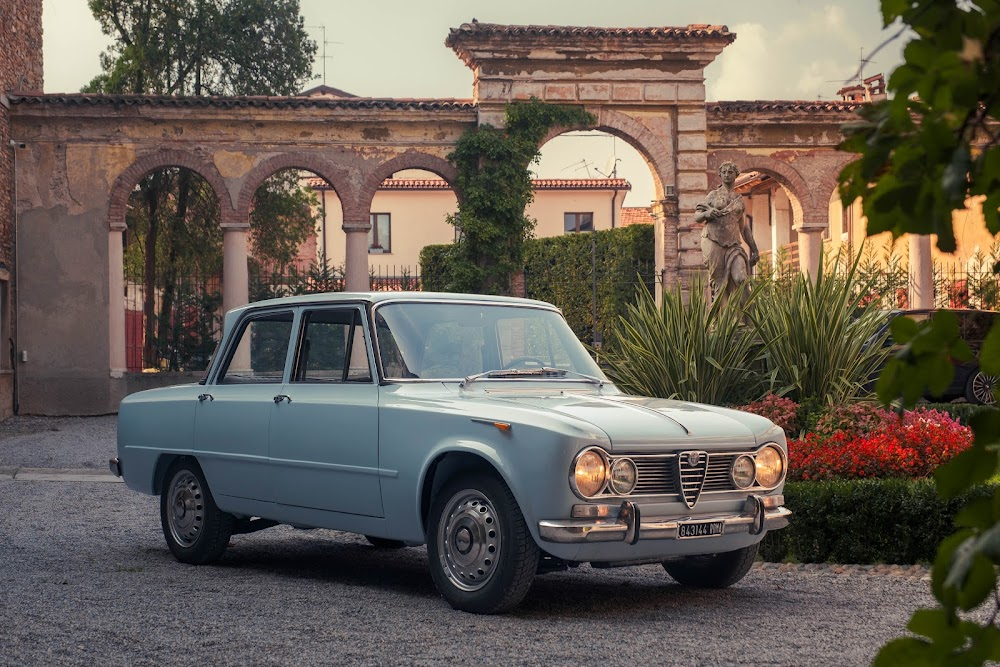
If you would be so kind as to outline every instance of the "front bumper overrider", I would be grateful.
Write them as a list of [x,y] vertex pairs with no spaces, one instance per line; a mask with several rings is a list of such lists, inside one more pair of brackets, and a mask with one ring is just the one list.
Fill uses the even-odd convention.
[[539,535],[543,541],[568,544],[573,543],[624,542],[635,544],[640,540],[688,540],[718,537],[719,533],[702,536],[679,536],[680,525],[722,523],[722,535],[745,533],[760,535],[766,531],[785,527],[792,512],[783,506],[783,496],[764,496],[752,495],[746,499],[742,512],[700,516],[642,519],[637,505],[630,501],[623,501],[615,517],[538,521]]

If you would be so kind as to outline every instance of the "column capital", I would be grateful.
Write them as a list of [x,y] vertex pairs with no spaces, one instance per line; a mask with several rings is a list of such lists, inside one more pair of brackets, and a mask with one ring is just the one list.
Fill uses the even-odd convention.
[[650,207],[652,215],[656,218],[663,218],[669,216],[677,216],[679,213],[679,197],[675,194],[667,194],[662,199],[653,201]]
[[123,232],[127,230],[127,224],[124,222],[114,221],[109,226],[109,232]]
[[251,226],[247,223],[224,222],[219,225],[223,232],[248,232]]
[[343,232],[362,232],[366,233],[370,231],[372,227],[370,219],[358,220],[353,220],[345,219],[342,225]]

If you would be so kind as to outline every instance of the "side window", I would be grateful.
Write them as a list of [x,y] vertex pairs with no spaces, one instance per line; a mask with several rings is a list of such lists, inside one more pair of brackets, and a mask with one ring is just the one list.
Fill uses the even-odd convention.
[[363,325],[359,312],[353,308],[311,310],[305,314],[293,382],[316,383],[370,382],[371,378]]
[[254,318],[245,323],[239,335],[239,343],[231,352],[227,363],[220,376],[219,384],[259,384],[263,383],[280,384],[283,378],[284,368],[292,328],[293,316],[291,312],[269,314]]

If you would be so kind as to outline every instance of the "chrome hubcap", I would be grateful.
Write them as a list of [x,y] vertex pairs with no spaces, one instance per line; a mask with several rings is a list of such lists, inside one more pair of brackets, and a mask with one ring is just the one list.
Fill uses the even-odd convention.
[[180,545],[184,547],[190,547],[194,545],[198,538],[203,527],[205,515],[203,493],[200,483],[196,476],[189,471],[184,470],[177,473],[172,480],[167,501],[167,520],[172,538]]
[[996,401],[994,390],[997,378],[994,376],[987,375],[981,372],[977,372],[973,379],[972,384],[973,394],[977,400],[984,404],[994,404]]
[[476,591],[485,586],[494,574],[502,545],[501,530],[496,511],[487,497],[476,490],[463,490],[453,496],[447,504],[437,529],[437,546],[442,569],[452,584],[464,591]]

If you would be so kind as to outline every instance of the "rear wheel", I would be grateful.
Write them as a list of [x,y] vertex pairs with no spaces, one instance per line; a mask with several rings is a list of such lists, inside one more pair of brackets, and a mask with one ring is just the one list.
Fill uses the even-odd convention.
[[160,508],[163,533],[170,550],[178,560],[191,564],[209,564],[219,560],[227,546],[234,529],[235,521],[233,516],[220,510],[216,505],[200,468],[196,462],[190,459],[179,459],[168,470],[162,490]]
[[968,401],[979,404],[992,405],[996,403],[996,396],[994,392],[998,380],[997,376],[987,375],[977,368],[970,376],[967,382],[965,394]]
[[748,573],[756,558],[759,543],[738,550],[708,555],[690,556],[678,561],[667,561],[662,564],[668,574],[680,584],[698,588],[726,588],[738,582]]
[[504,613],[519,604],[528,591],[538,567],[540,552],[529,531],[517,502],[507,485],[492,475],[479,474],[451,480],[442,487],[433,500],[428,525],[428,557],[433,580],[440,593],[454,608],[473,613],[486,614]]

